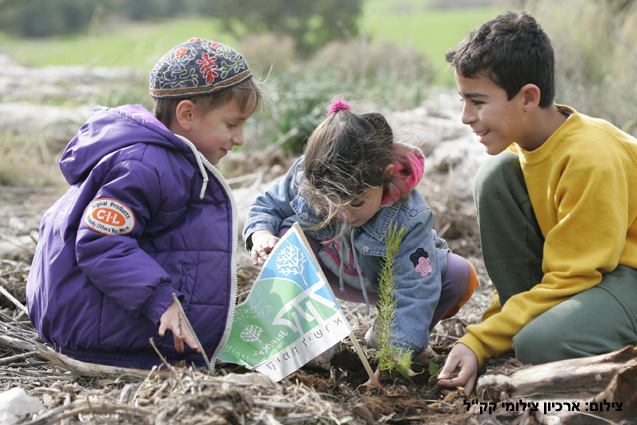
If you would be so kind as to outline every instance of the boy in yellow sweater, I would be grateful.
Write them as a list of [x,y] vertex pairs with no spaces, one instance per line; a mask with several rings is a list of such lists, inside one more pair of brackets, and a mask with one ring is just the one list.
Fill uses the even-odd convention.
[[[472,31],[447,57],[463,101],[462,122],[470,126],[491,157],[482,165],[475,178],[475,198],[485,265],[496,290],[481,323],[467,327],[467,334],[453,347],[439,376],[439,384],[450,387],[463,386],[468,394],[473,390],[479,369],[488,358],[496,358],[513,351],[520,361],[534,364],[606,353],[637,342],[637,140],[605,121],[580,114],[572,108],[555,104],[554,55],[550,40],[534,18],[526,12],[506,12]],[[451,376],[459,367],[459,375]]]

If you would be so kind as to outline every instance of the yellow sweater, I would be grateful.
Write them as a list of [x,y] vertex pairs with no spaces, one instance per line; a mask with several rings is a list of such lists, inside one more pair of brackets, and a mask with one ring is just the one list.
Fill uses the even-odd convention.
[[458,341],[468,346],[476,354],[480,367],[488,358],[497,358],[512,350],[512,338],[528,323],[546,311],[572,296],[596,285],[601,281],[603,273],[612,271],[620,264],[637,268],[637,140],[605,121],[580,114],[568,107],[558,106],[567,109],[573,114],[542,146],[533,151],[524,151],[516,145],[532,205],[545,240],[543,262],[544,279],[530,290],[513,296],[501,308],[496,291],[491,305],[484,313],[482,323],[467,327],[467,334]]

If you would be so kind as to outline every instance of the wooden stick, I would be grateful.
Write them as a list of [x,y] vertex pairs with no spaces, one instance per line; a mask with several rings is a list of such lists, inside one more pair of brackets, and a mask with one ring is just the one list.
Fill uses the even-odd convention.
[[[4,287],[0,285],[0,293],[1,293],[11,301],[19,310],[25,314],[28,314],[27,308],[19,301],[8,292]],[[4,279],[0,278],[1,282],[6,284],[6,282]]]
[[196,341],[200,349],[205,362],[210,373],[214,373],[214,369],[209,360],[206,354],[203,346],[197,336],[185,313],[181,304],[178,298],[174,292],[172,296],[178,307],[180,312],[183,317],[185,322]]
[[379,386],[380,384],[367,359],[355,336],[353,331],[348,335],[365,369],[368,374],[370,379],[375,386]]
[[37,343],[33,341],[28,341],[23,338],[18,337],[14,336],[4,335],[0,335],[0,346],[8,347],[14,350],[19,350],[25,352],[35,351],[38,350],[38,347],[46,347],[41,344]]
[[[380,385],[375,375],[370,366],[364,353],[352,331],[349,336],[354,348],[371,380],[374,385]],[[292,225],[297,231],[303,244],[315,263],[319,264],[317,259],[306,238],[301,227],[297,221]],[[330,285],[321,268],[322,267],[318,267],[320,273],[326,285],[327,289],[329,289],[335,301],[336,301],[336,297],[334,295]]]
[[149,341],[151,345],[160,358],[167,369],[179,384],[183,391],[183,384],[180,378],[173,367],[167,361],[156,346],[154,342],[152,336],[149,340]]
[[[145,369],[136,369],[90,363],[80,361],[56,352],[50,349],[45,350],[38,347],[40,355],[54,365],[62,368],[71,372],[76,376],[93,377],[103,378],[108,377],[117,378],[123,375],[129,376],[133,376],[142,378],[148,375],[150,371]],[[164,377],[170,376],[170,370],[162,371],[156,371],[155,374]]]
[[32,356],[36,356],[38,353],[38,351],[29,351],[29,352],[12,356],[0,359],[0,365],[3,365],[12,363],[15,361],[24,359]]

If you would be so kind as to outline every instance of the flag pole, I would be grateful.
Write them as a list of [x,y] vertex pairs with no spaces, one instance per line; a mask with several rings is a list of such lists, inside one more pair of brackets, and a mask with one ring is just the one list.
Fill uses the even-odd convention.
[[361,360],[366,371],[371,381],[375,386],[379,386],[380,384],[375,374],[372,370],[370,365],[362,349],[355,336],[353,331],[348,335],[354,347],[356,352]]
[[[369,363],[362,349],[355,336],[353,330],[349,336],[350,340],[354,346],[355,350],[361,361],[372,383],[377,386],[380,385],[378,380]],[[316,264],[319,264],[314,252],[309,244],[301,227],[296,221],[293,226],[297,231],[304,245]],[[332,295],[336,299],[330,285],[320,266],[318,268]]]
[[171,293],[173,298],[178,307],[179,311],[183,318],[188,328],[192,334],[200,349],[206,365],[210,373],[214,373],[214,369],[208,358],[204,349],[199,339],[186,315],[182,305],[175,293]]

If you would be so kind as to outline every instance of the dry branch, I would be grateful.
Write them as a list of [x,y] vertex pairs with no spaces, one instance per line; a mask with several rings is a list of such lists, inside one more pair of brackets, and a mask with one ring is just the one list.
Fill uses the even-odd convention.
[[6,347],[16,351],[26,352],[37,351],[39,347],[38,348],[37,344],[24,338],[20,338],[17,336],[12,336],[9,334],[0,334],[0,346]]
[[498,374],[486,374],[479,379],[477,388],[478,400],[473,400],[470,405],[476,414],[493,416],[497,419],[515,417],[519,420],[533,416],[542,424],[554,423],[564,425],[572,425],[586,423],[632,424],[637,416],[637,394],[634,389],[637,378],[637,346],[630,346],[608,354],[591,357],[559,361],[525,368],[508,375]]
[[[23,314],[28,314],[27,308],[18,300],[12,295],[1,285],[0,286],[0,294],[4,295],[4,296],[12,302]],[[7,284],[6,280],[1,277],[0,278],[0,283],[5,285]]]
[[23,423],[23,425],[36,425],[57,424],[66,419],[75,417],[79,415],[89,414],[94,416],[98,414],[121,415],[135,418],[140,423],[148,423],[145,419],[151,416],[151,410],[137,407],[122,405],[106,401],[97,400],[93,401],[86,399],[56,408],[49,411],[31,421]]
[[36,355],[39,353],[36,351],[33,351],[25,353],[16,355],[0,359],[0,365],[10,364],[18,360],[23,360],[29,357],[31,357]]
[[[84,377],[115,378],[119,377],[123,375],[143,377],[147,376],[152,371],[146,370],[103,365],[88,363],[73,359],[69,357],[49,349],[42,349],[38,347],[39,354],[53,365],[62,368],[71,372],[75,375]],[[159,376],[167,376],[170,374],[167,370],[152,372]]]
[[605,390],[618,373],[623,369],[637,366],[637,346],[628,346],[623,349],[610,353],[592,357],[565,360],[527,367],[507,376],[499,374],[482,376],[478,381],[477,393],[491,392],[493,386],[508,387],[512,390],[511,395],[528,399],[584,399],[592,397]]

